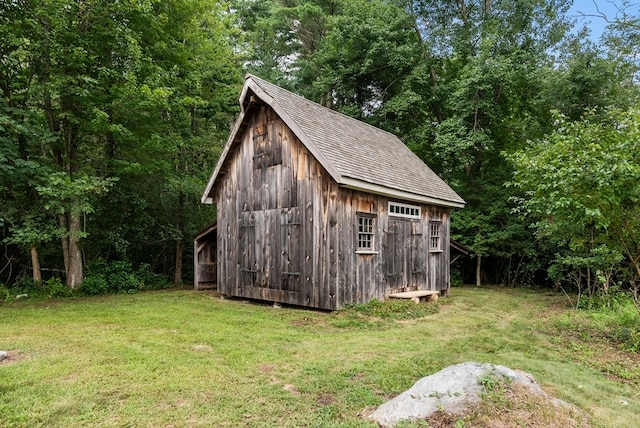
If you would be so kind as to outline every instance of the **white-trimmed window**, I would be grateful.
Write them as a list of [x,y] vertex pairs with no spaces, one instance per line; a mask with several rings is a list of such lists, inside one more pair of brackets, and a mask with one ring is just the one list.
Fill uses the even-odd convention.
[[435,221],[431,220],[429,224],[429,250],[433,252],[441,251],[442,249],[441,245],[442,237],[442,225],[441,221]]
[[395,202],[389,202],[388,207],[389,215],[392,216],[408,218],[416,219],[420,219],[421,215],[421,210],[420,206],[401,203]]
[[374,239],[375,221],[376,217],[375,214],[358,213],[357,218],[358,223],[357,228],[357,251],[374,251]]

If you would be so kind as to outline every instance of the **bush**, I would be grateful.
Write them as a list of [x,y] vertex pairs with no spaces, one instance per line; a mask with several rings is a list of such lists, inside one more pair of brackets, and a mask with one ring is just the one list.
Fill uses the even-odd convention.
[[97,273],[93,273],[88,275],[83,282],[81,288],[81,292],[86,295],[100,295],[109,293],[109,287],[107,282],[103,274]]
[[450,277],[451,285],[455,287],[456,287],[464,285],[463,275],[459,269],[453,268],[450,273]]
[[82,288],[83,293],[89,295],[97,295],[115,293],[133,293],[143,290],[151,290],[167,288],[169,283],[164,276],[151,272],[149,264],[143,264],[135,271],[130,263],[125,261],[114,261],[109,263],[102,259],[98,259],[90,264],[87,275],[83,283]]
[[0,302],[12,301],[12,296],[8,289],[6,287],[2,286],[0,286]]
[[606,296],[597,295],[593,297],[583,299],[586,304],[580,306],[585,312],[588,318],[595,321],[593,329],[583,332],[588,335],[602,335],[615,342],[622,348],[634,352],[640,352],[640,316],[633,303],[632,297],[627,293],[619,291]]
[[608,309],[615,310],[625,305],[629,299],[628,293],[621,290],[619,286],[609,287],[609,291],[605,292],[601,289],[591,296],[582,296],[577,307],[583,309],[597,311],[607,310]]
[[171,285],[165,276],[151,272],[150,265],[145,263],[146,264],[141,264],[136,272],[138,279],[142,282],[143,289],[148,290],[155,290],[160,289],[167,288]]
[[71,297],[74,293],[67,285],[62,282],[60,278],[51,278],[42,284],[42,291],[46,296],[50,298]]
[[[10,289],[6,289],[6,295],[4,300],[12,300],[19,296],[22,298],[57,298],[70,297],[74,295],[74,291],[70,289],[64,284],[60,278],[53,277],[45,281],[35,281],[29,276],[20,276]],[[0,301],[3,301],[4,293],[0,291]]]
[[21,294],[38,294],[42,289],[42,282],[37,282],[33,281],[32,276],[23,275],[19,276],[10,288],[10,292],[13,296]]
[[[124,261],[116,261],[109,263],[102,259],[99,259],[89,265],[87,272],[88,272],[82,287],[85,293],[94,295],[101,294],[118,293],[136,291],[140,289],[141,283],[134,274],[131,263]],[[85,285],[86,281],[89,284]]]

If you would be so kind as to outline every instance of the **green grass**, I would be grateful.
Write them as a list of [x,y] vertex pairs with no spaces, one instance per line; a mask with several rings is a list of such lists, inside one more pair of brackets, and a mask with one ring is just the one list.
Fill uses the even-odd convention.
[[545,390],[589,413],[594,427],[637,427],[640,421],[640,378],[638,354],[630,353],[603,338],[564,333],[568,317],[579,316],[564,308],[563,296],[510,289],[455,288],[450,299],[442,299],[420,319],[402,320],[379,307],[372,313],[357,307],[337,314],[294,308],[274,309],[270,305],[219,298],[212,293],[176,290],[41,302],[18,301],[0,306],[0,349],[17,351],[17,361],[0,364],[0,427],[35,427],[134,426],[163,427],[376,427],[357,415],[408,389],[414,382],[447,366],[466,361],[490,362],[532,373]]

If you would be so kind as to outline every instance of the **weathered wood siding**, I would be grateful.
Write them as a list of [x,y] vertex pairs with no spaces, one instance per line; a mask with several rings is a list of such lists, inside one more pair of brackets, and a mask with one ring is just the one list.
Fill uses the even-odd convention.
[[[247,113],[245,131],[238,135],[242,140],[227,162],[223,177],[215,188],[218,217],[218,291],[223,294],[328,309],[337,309],[349,304],[369,302],[372,298],[383,299],[392,292],[412,290],[449,290],[448,242],[449,212],[447,208],[421,205],[421,218],[414,220],[388,216],[388,198],[343,188],[337,185],[285,124],[268,106],[253,105]],[[374,250],[371,254],[356,254],[358,213],[375,213]],[[442,250],[435,252],[429,250],[429,225],[432,220],[440,222],[442,233]]]

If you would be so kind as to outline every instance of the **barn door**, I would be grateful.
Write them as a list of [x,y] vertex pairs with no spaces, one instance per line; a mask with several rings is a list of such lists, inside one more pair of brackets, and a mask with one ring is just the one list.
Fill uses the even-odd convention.
[[387,282],[390,289],[404,291],[419,289],[425,282],[426,268],[425,270],[426,261],[422,249],[422,228],[419,222],[403,219],[390,218],[385,235],[385,242],[383,246]]
[[241,286],[256,287],[292,291],[299,291],[301,274],[300,270],[301,252],[301,221],[299,208],[291,208],[246,212],[241,213],[239,237],[240,274]]

